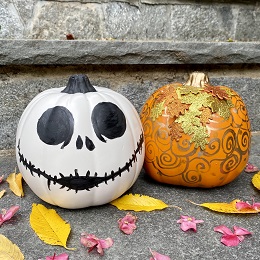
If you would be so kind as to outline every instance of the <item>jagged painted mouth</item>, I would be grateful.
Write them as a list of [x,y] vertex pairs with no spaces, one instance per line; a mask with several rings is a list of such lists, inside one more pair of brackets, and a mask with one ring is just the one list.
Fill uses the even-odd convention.
[[93,177],[88,169],[87,173],[84,175],[79,175],[77,168],[74,170],[74,174],[70,174],[69,176],[65,176],[61,173],[59,173],[59,176],[52,176],[48,174],[44,171],[36,167],[32,162],[27,160],[21,152],[20,143],[20,139],[17,147],[18,151],[19,161],[23,164],[25,168],[29,170],[32,176],[35,177],[35,173],[38,177],[42,176],[47,179],[47,185],[50,191],[51,189],[51,184],[55,185],[57,184],[61,185],[60,189],[66,188],[69,190],[75,190],[76,194],[80,190],[89,190],[95,187],[99,187],[99,184],[103,183],[107,184],[109,180],[113,181],[117,176],[121,177],[122,173],[128,172],[132,166],[137,160],[137,153],[142,154],[142,146],[144,142],[144,137],[143,132],[140,136],[139,142],[137,143],[137,147],[128,162],[126,162],[124,166],[119,168],[116,172],[112,170],[109,174],[106,171],[103,177],[100,177],[96,172]]

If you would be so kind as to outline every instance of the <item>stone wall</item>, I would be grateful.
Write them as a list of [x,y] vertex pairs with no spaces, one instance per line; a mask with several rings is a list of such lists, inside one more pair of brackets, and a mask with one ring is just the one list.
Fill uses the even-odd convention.
[[113,39],[116,40],[163,40],[186,41],[225,41],[229,40],[240,41],[257,41],[260,37],[260,6],[258,1],[218,1],[144,0],[123,0],[119,1],[99,0],[51,0],[47,1],[31,0],[2,0],[0,3],[0,38],[23,39],[52,39],[59,40],[66,39],[66,34],[73,34],[76,39],[93,40]]
[[[1,0],[0,6],[0,150],[14,148],[17,123],[24,109],[34,96],[48,88],[65,86],[69,76],[76,73],[86,73],[94,85],[107,87],[119,92],[128,98],[139,112],[144,102],[153,91],[162,85],[173,82],[185,82],[190,72],[197,70],[207,72],[212,83],[230,86],[240,94],[247,105],[252,124],[252,131],[260,131],[260,43],[260,6],[258,1],[230,1],[152,0],[123,0],[119,1],[99,0],[68,0],[50,1],[28,0]],[[67,34],[72,34],[75,40],[67,40]]]

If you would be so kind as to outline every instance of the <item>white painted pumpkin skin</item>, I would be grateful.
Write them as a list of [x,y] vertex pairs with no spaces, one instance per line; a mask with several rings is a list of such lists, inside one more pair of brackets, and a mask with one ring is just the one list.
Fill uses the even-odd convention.
[[[95,90],[84,93],[77,93],[83,90],[68,94],[64,88],[56,88],[47,90],[39,94],[31,101],[22,114],[18,125],[16,139],[16,154],[18,167],[26,182],[35,194],[43,200],[51,204],[66,208],[74,209],[105,204],[119,197],[134,184],[142,168],[144,159],[144,142],[142,125],[138,113],[130,102],[120,94],[107,88],[95,87],[90,86]],[[84,75],[74,75],[70,79],[74,80],[84,81]]]

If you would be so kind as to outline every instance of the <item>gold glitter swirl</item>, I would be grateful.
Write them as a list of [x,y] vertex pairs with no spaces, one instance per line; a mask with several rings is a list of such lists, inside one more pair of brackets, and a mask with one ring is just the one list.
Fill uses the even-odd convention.
[[207,147],[208,147],[207,151],[203,151],[203,153],[201,150],[200,154],[201,154],[208,157],[208,156],[212,156],[216,154],[220,151],[221,147],[221,140],[218,138],[211,138],[209,142]]
[[240,162],[241,161],[240,156],[238,153],[234,152],[235,153],[230,154],[230,156],[229,156],[224,160],[222,162],[220,166],[220,169],[222,173],[227,174],[232,171],[236,169],[236,166],[237,168]]
[[147,102],[143,105],[140,115],[141,120],[143,118],[144,118],[148,117],[150,114],[150,107],[148,103]]
[[146,120],[143,124],[144,135],[147,136],[151,136],[153,131],[153,122],[150,120]]
[[190,137],[189,139],[185,138],[186,139],[180,138],[182,139],[178,142],[172,142],[171,152],[174,153],[177,151],[179,156],[183,156],[186,157],[191,156],[196,153],[196,149],[194,149],[194,144],[190,143]]
[[146,141],[145,152],[145,161],[146,159],[147,163],[149,163],[153,162],[156,158],[159,151],[157,144],[153,141],[151,140],[147,142]]
[[249,148],[250,150],[251,137],[250,133],[248,131],[244,131],[240,130],[238,133],[237,139],[238,141],[238,146],[240,150],[244,154],[248,153]]
[[234,152],[235,149],[237,145],[236,140],[236,134],[234,130],[232,129],[227,129],[223,135],[222,142],[223,150],[225,154],[229,154],[233,152]]
[[204,174],[208,174],[207,173],[210,169],[210,164],[206,159],[200,158],[195,158],[191,160],[188,168],[191,170],[187,170],[184,174],[183,172],[182,176],[185,182],[186,182],[189,184],[193,183],[192,184],[196,183],[201,182],[202,179]]
[[201,182],[202,178],[202,177],[199,173],[192,171],[188,171],[184,173],[183,172],[182,178],[183,176],[183,180],[188,184],[192,184],[191,183],[193,184]]
[[175,167],[176,167],[180,162],[179,158],[173,156],[175,155],[168,153],[163,153],[158,157],[157,158],[157,162],[159,167],[165,169],[171,169]]
[[238,115],[239,119],[240,119],[244,122],[249,122],[249,120],[246,107],[242,100],[237,97],[234,97],[235,100],[234,101],[235,106],[236,110],[236,114]]

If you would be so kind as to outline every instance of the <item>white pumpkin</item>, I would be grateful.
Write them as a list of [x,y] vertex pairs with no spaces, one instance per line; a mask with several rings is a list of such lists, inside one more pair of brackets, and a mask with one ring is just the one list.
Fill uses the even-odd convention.
[[16,139],[16,156],[19,169],[25,181],[36,195],[48,203],[62,207],[73,209],[105,204],[119,197],[134,184],[142,168],[144,160],[144,139],[142,125],[138,114],[131,102],[120,94],[107,88],[93,87],[85,75],[72,75],[66,88],[55,88],[44,91],[36,96],[29,104],[22,114],[18,125]]

